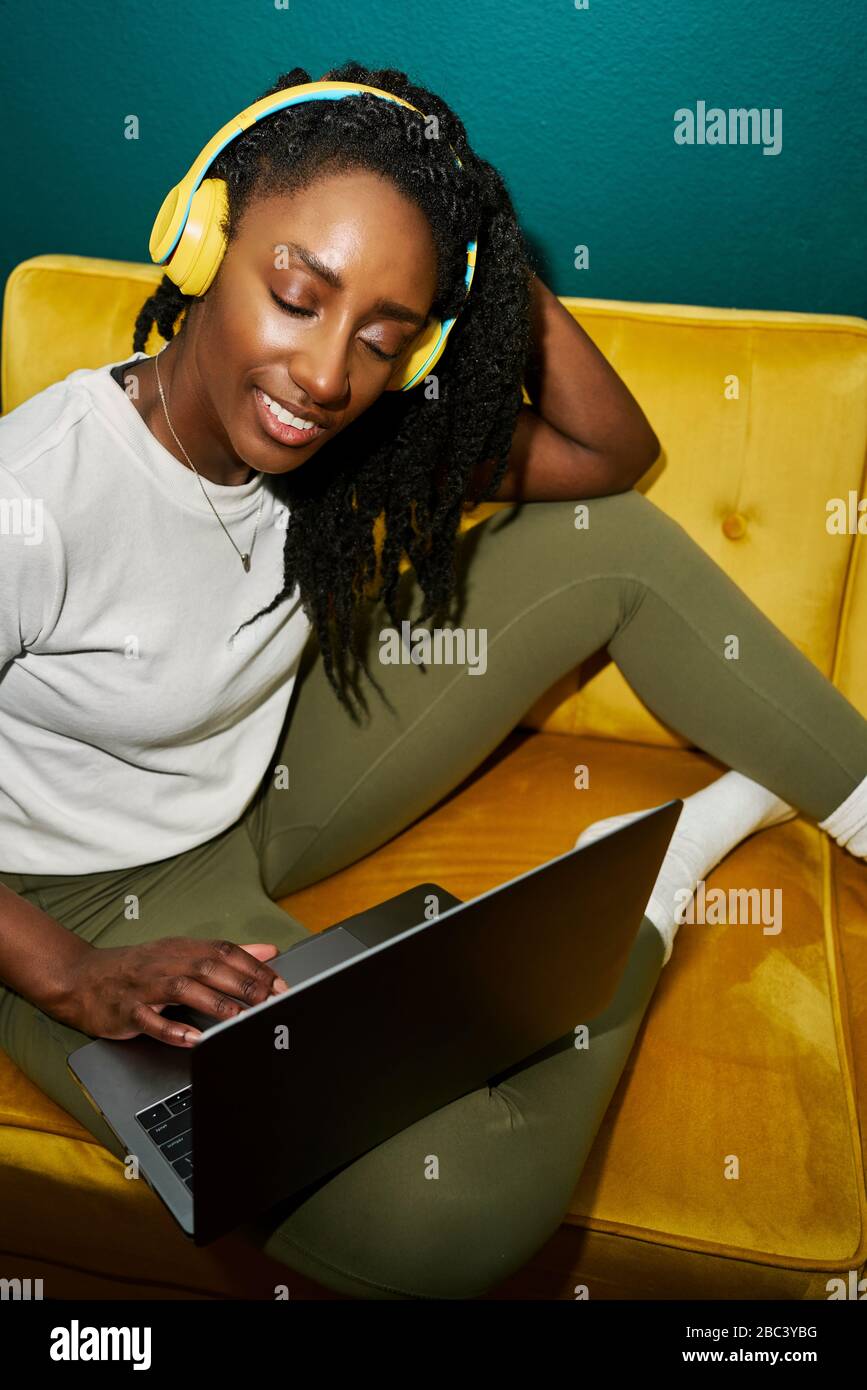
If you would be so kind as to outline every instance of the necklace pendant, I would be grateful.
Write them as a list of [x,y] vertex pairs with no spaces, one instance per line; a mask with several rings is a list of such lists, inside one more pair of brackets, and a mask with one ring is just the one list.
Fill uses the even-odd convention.
[[[206,501],[228,538],[240,557],[244,571],[248,573],[250,569],[251,556],[250,552],[243,553],[239,551],[209,496],[199,473],[177,436],[172,425],[160,377],[158,357],[170,345],[167,343],[153,358],[159,392],[168,426],[186,461],[196,476]],[[256,523],[251,541],[251,551],[255,543],[264,497],[264,490],[261,490],[256,518]]]

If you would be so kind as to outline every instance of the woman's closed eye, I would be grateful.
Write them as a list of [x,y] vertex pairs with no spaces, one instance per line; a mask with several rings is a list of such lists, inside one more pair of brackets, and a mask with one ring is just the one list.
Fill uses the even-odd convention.
[[[284,312],[303,317],[315,317],[315,311],[292,303],[283,299],[270,289],[271,298]],[[403,353],[404,344],[395,353],[387,353],[366,340],[361,340],[377,358],[387,361],[394,361]]]

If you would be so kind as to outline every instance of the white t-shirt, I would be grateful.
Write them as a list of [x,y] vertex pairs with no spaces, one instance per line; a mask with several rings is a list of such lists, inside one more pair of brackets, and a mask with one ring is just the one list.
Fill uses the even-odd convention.
[[134,866],[175,855],[208,840],[235,822],[249,804],[273,757],[310,626],[296,592],[233,639],[238,625],[257,614],[282,589],[286,510],[263,473],[239,487],[202,481],[239,550],[249,550],[261,495],[262,507],[248,574],[206,501],[197,477],[156,440],[122,387],[110,375],[113,364],[73,372],[0,418],[0,871],[24,874],[76,874]]

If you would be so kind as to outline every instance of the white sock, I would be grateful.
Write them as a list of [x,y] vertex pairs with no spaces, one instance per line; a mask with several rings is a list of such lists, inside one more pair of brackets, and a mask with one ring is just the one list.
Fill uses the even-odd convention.
[[[708,786],[684,798],[684,805],[645,912],[660,932],[665,943],[664,965],[670,960],[683,898],[674,896],[684,890],[694,894],[699,881],[748,835],[758,830],[792,819],[799,812],[760,784],[735,771],[728,771]],[[576,847],[589,843],[647,813],[643,810],[610,817],[593,823],[578,836]],[[867,825],[867,796],[865,792],[864,812]]]
[[865,777],[847,798],[824,821],[818,822],[819,828],[827,832],[839,845],[858,857],[867,858],[867,777]]

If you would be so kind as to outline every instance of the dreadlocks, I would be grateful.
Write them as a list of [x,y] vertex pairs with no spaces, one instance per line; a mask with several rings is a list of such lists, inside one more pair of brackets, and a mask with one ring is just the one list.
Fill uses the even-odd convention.
[[[296,591],[317,636],[327,678],[342,704],[357,718],[346,689],[359,697],[358,666],[373,680],[365,660],[359,620],[368,598],[380,596],[393,625],[400,626],[396,603],[401,565],[406,555],[424,594],[419,622],[446,618],[455,594],[455,549],[462,513],[495,494],[504,473],[518,413],[529,342],[530,255],[500,173],[470,149],[463,123],[441,99],[394,68],[370,70],[352,61],[326,74],[328,80],[364,83],[401,97],[438,122],[438,139],[426,138],[425,124],[416,112],[366,93],[283,108],[231,140],[208,172],[226,181],[228,192],[227,242],[236,236],[246,207],[259,196],[298,192],[324,174],[357,168],[382,173],[426,214],[438,252],[437,287],[431,310],[440,320],[459,314],[436,368],[436,389],[423,382],[409,392],[387,391],[299,469],[273,479],[289,509],[284,552],[283,587],[251,623]],[[165,276],[136,319],[132,351],[143,351],[153,325],[166,341],[174,336],[178,319],[194,300]],[[471,291],[464,307],[467,241],[478,236],[478,254]],[[306,70],[295,68],[280,77],[265,95],[312,80]],[[477,465],[495,462],[484,486],[477,485]]]

